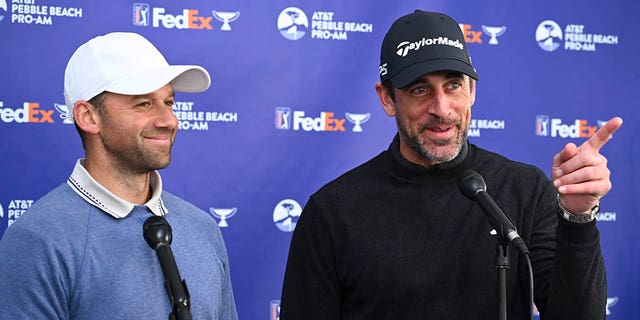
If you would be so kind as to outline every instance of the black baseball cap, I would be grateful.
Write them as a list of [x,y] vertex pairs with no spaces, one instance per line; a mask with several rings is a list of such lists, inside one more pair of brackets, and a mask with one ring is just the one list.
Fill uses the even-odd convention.
[[384,38],[381,49],[379,72],[381,81],[390,79],[393,86],[397,88],[404,88],[412,82],[422,76],[429,73],[446,70],[457,71],[479,80],[477,73],[471,63],[462,31],[458,23],[446,14],[417,10],[412,13],[401,17],[394,22]]

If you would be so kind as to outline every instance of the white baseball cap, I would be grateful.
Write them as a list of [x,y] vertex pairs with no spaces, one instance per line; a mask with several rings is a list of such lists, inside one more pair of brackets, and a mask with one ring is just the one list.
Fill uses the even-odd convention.
[[105,91],[128,95],[138,95],[150,93],[170,83],[174,91],[181,92],[203,92],[210,86],[211,80],[209,73],[202,67],[194,65],[170,65],[154,45],[139,34],[126,32],[115,32],[93,38],[79,47],[70,58],[65,71],[64,84],[65,103],[69,110],[68,118],[73,119],[72,109],[75,103],[80,100],[88,100]]

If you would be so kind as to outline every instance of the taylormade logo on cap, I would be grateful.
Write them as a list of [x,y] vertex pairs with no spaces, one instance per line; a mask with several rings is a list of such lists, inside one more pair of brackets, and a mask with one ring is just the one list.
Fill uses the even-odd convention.
[[451,71],[463,73],[477,80],[478,76],[472,65],[468,54],[464,36],[459,24],[449,16],[441,13],[417,10],[412,13],[401,17],[394,22],[384,37],[381,48],[379,70],[381,82],[389,79],[394,88],[404,88],[412,82],[424,75],[440,71]]
[[397,55],[403,57],[407,56],[408,53],[411,49],[416,51],[426,46],[437,45],[445,45],[454,47],[464,51],[464,45],[458,40],[452,40],[447,37],[437,37],[435,38],[422,38],[421,40],[413,42],[404,41],[397,45]]

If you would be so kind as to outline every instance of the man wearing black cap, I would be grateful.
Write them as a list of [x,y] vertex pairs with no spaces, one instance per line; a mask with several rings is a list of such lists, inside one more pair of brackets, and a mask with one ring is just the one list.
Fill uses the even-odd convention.
[[[499,310],[496,264],[496,232],[480,207],[459,192],[457,182],[461,173],[471,169],[485,177],[488,193],[510,218],[529,251],[533,267],[535,301],[543,319],[601,319],[605,318],[606,276],[595,220],[599,201],[611,188],[606,160],[598,151],[623,122],[615,117],[580,147],[570,143],[553,158],[551,183],[541,169],[511,160],[468,143],[467,136],[478,77],[471,63],[459,25],[445,14],[417,11],[397,19],[383,40],[379,70],[381,80],[375,87],[385,112],[397,119],[398,133],[386,151],[324,186],[309,199],[294,232],[284,280],[280,319],[496,319]],[[509,245],[510,266],[506,280],[507,319],[526,319],[531,317],[529,274],[525,257]]]

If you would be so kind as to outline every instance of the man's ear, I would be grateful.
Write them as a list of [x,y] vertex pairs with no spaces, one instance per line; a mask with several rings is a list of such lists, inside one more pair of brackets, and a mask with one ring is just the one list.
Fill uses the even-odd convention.
[[101,119],[97,109],[93,105],[88,102],[83,100],[78,100],[74,105],[73,109],[73,113],[74,121],[79,128],[83,131],[90,134],[97,134],[100,130],[100,123]]
[[385,112],[388,116],[392,117],[396,115],[396,112],[395,103],[391,97],[385,86],[384,87],[380,81],[375,84],[375,88],[383,108]]

